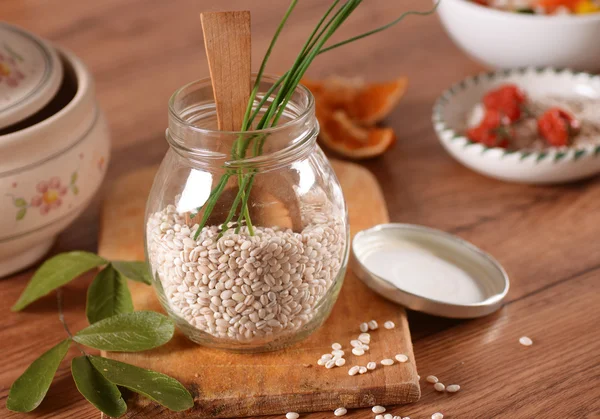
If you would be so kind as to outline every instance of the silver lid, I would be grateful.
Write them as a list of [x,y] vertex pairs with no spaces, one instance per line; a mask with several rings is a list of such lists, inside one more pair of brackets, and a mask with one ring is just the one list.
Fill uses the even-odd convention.
[[486,315],[500,308],[509,288],[509,279],[504,269],[494,258],[468,242],[445,232],[417,225],[403,224],[384,224],[360,232],[353,238],[351,267],[358,277],[377,293],[410,309],[434,315],[453,318],[472,318]]

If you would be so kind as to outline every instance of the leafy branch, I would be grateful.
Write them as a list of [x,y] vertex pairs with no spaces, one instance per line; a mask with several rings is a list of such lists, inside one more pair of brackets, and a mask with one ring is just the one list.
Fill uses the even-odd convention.
[[[164,374],[114,360],[88,354],[83,347],[106,351],[129,352],[149,350],[165,344],[170,341],[174,333],[174,324],[167,316],[151,311],[134,311],[132,299],[127,284],[127,279],[150,284],[151,276],[144,262],[109,261],[89,252],[70,252],[57,255],[47,261],[37,270],[12,310],[19,311],[52,291],[57,290],[58,315],[68,337],[37,358],[11,386],[7,402],[7,409],[19,412],[29,412],[38,407],[45,397],[58,368],[73,342],[78,346],[83,356],[72,358],[71,372],[78,391],[95,407],[113,418],[124,414],[128,408],[118,387],[124,387],[156,402],[173,411],[184,411],[194,406],[193,398],[180,382]],[[88,289],[86,308],[86,314],[90,325],[74,334],[70,330],[64,318],[62,286],[86,272],[103,266]]]

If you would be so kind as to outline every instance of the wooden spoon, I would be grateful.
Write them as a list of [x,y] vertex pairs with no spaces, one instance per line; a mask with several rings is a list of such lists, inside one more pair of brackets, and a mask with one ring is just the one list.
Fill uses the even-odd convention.
[[[205,48],[208,60],[217,113],[218,129],[224,131],[240,131],[251,90],[251,46],[250,11],[233,11],[231,12],[215,12],[201,13],[200,17],[203,29]],[[286,205],[276,192],[278,188],[272,185],[267,190],[255,184],[252,191],[250,201],[261,204],[250,206],[251,217],[260,225],[268,225],[296,229],[302,228],[296,199],[291,205]],[[230,209],[238,190],[236,186],[224,191],[206,224],[216,223],[224,218]],[[190,226],[200,221],[200,213],[192,220],[188,213],[186,220]]]
[[218,129],[224,131],[240,131],[251,90],[251,46],[250,11],[231,11],[229,12],[217,12],[201,13],[200,17],[203,29],[205,48],[207,55],[216,106],[218,122]]
[[[200,14],[205,46],[217,112],[218,129],[222,131],[236,131],[241,129],[245,111],[249,99],[251,88],[251,20],[249,11],[230,11],[226,12],[206,12]],[[186,214],[186,221],[189,226],[200,222],[200,213],[193,218]]]

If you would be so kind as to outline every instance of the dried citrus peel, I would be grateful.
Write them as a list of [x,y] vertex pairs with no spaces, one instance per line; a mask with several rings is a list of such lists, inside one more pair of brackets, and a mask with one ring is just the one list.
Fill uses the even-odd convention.
[[310,89],[316,99],[316,114],[321,126],[321,140],[329,148],[349,158],[360,159],[374,157],[386,151],[395,142],[395,136],[391,128],[381,128],[372,126],[385,118],[396,105],[405,93],[408,80],[404,77],[388,82],[367,84],[360,78],[351,78],[331,77],[322,81],[303,80],[303,84]]

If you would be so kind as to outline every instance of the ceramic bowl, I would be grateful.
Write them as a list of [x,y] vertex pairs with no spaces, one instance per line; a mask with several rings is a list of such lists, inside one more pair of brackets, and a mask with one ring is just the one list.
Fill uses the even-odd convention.
[[58,234],[63,230],[84,210],[103,180],[109,157],[110,142],[107,124],[97,104],[91,75],[81,61],[70,52],[58,49],[64,70],[63,81],[54,99],[40,111],[29,118],[0,132],[0,188],[0,278],[21,269],[36,261],[48,251]]
[[515,83],[532,96],[549,95],[568,97],[584,97],[600,100],[600,76],[595,76],[585,73],[576,73],[568,70],[538,69],[529,68],[517,70],[502,70],[470,77],[453,86],[442,94],[437,100],[433,110],[433,122],[434,128],[443,146],[454,158],[466,166],[482,174],[505,181],[537,184],[560,183],[578,180],[600,173],[600,137],[597,143],[578,146],[549,148],[540,151],[520,150],[508,150],[501,148],[492,148],[471,141],[462,134],[466,129],[467,114],[479,103],[485,93],[501,84]]
[[532,66],[551,66],[561,68],[572,68],[585,71],[600,70],[600,14],[551,16],[523,14],[507,12],[479,5],[468,0],[442,0],[438,8],[440,18],[446,30],[458,46],[475,59],[489,66],[497,68],[512,68]]

